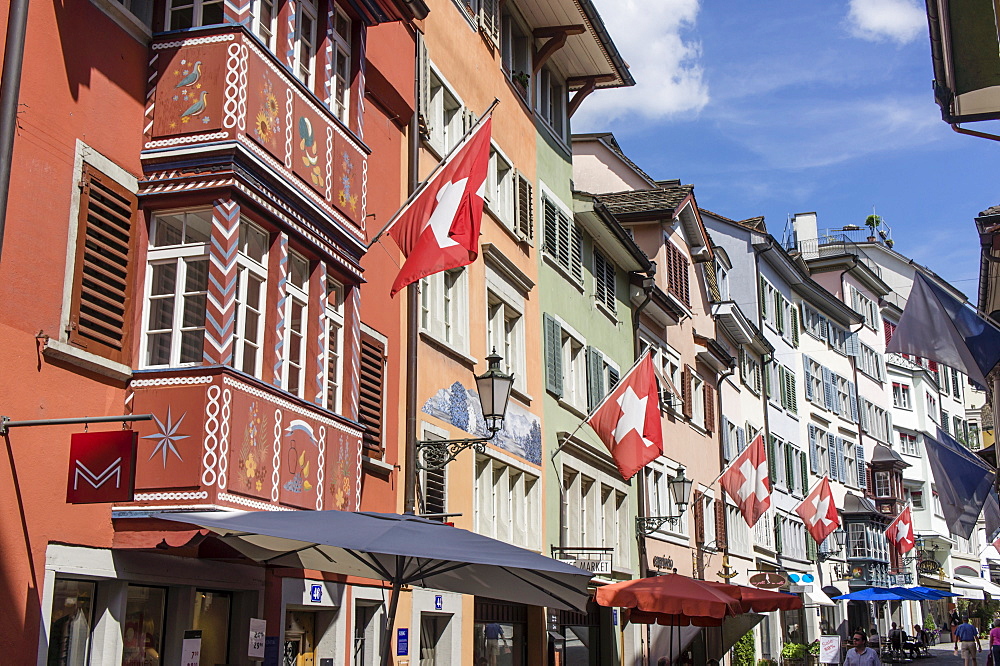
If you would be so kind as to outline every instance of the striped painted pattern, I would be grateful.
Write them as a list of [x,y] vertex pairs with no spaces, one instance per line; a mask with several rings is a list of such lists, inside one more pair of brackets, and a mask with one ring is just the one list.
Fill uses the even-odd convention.
[[158,78],[157,64],[160,53],[154,53],[148,62],[149,72],[147,80],[147,88],[145,112],[145,125],[143,130],[145,139],[148,140],[152,137],[153,115],[155,104],[156,82]]
[[227,365],[233,361],[238,277],[237,264],[240,209],[238,204],[231,200],[217,200],[214,207],[212,232],[209,251],[209,268],[204,352],[203,356],[205,363]]
[[275,333],[276,333],[273,357],[273,385],[280,388],[283,380],[286,315],[286,311],[288,272],[288,236],[282,232],[278,237],[277,247],[279,262],[279,278],[277,284],[278,294]]
[[294,70],[295,42],[295,32],[297,4],[295,0],[287,0],[287,5],[286,9],[287,15],[287,30],[286,41],[287,45],[286,56],[286,64]]
[[251,18],[251,0],[225,0],[224,6],[225,18],[225,22],[231,24],[240,23],[249,25]]
[[345,407],[345,415],[352,420],[357,420],[359,412],[360,360],[360,334],[361,328],[359,319],[360,315],[360,289],[356,286],[349,289],[346,298],[350,301],[350,306],[345,313],[345,334],[350,334],[350,344],[344,343],[345,357],[345,373],[350,372],[350,381],[343,382],[348,403]]

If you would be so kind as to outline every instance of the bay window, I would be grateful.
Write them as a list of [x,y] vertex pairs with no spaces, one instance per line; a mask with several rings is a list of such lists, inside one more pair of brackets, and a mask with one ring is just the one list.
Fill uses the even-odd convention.
[[283,354],[284,370],[282,378],[282,388],[299,397],[304,397],[305,385],[306,339],[308,316],[309,262],[303,256],[290,251],[288,263],[287,295],[284,314],[285,326]]
[[266,295],[268,235],[263,229],[243,218],[240,222],[237,261],[237,284],[236,319],[234,330],[232,366],[252,376],[261,378],[265,299]]

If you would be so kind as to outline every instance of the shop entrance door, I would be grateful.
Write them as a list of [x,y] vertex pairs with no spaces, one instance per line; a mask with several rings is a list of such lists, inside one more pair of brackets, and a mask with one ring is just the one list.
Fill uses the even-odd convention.
[[283,666],[314,666],[315,658],[315,617],[314,613],[303,611],[286,611],[285,634],[283,649]]
[[450,617],[426,614],[421,614],[420,643],[420,657],[419,666],[445,666],[445,662],[442,658],[441,651],[443,646],[442,641]]

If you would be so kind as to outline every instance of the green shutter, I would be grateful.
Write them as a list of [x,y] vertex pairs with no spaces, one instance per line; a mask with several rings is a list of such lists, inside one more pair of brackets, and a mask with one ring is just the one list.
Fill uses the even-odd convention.
[[759,285],[760,293],[759,291],[760,307],[760,316],[762,320],[767,320],[767,308],[766,285],[765,279],[761,276],[759,281]]
[[807,462],[806,454],[803,452],[799,452],[800,465],[801,471],[801,491],[804,496],[808,492],[809,480]]
[[795,486],[795,472],[794,451],[789,442],[785,442],[785,473],[786,487],[790,492],[794,492]]
[[544,343],[546,389],[557,396],[562,398],[563,392],[562,345],[561,327],[558,322],[548,314],[543,313]]
[[795,347],[799,347],[799,319],[798,310],[793,303],[790,308],[790,316],[791,338],[792,345]]
[[768,472],[769,478],[773,487],[777,477],[776,470],[775,435],[770,435],[768,439],[767,449],[768,463]]
[[782,304],[784,299],[780,293],[776,291],[774,295],[774,320],[775,326],[779,334],[784,334],[784,329],[783,311]]
[[604,384],[603,361],[603,354],[592,346],[588,346],[586,351],[587,365],[587,381],[588,403],[588,411],[592,411],[603,398],[605,394]]
[[816,542],[807,531],[805,536],[806,544],[807,559],[812,562],[816,562],[818,559],[818,551]]
[[782,537],[782,526],[783,520],[782,516],[776,514],[774,518],[775,547],[775,550],[779,552],[783,550]]

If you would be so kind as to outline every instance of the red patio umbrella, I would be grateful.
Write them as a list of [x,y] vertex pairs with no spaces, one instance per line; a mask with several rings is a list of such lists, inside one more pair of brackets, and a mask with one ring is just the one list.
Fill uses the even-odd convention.
[[765,613],[775,611],[797,610],[803,607],[803,599],[796,595],[744,586],[708,581],[704,581],[706,584],[717,587],[726,593],[736,596],[739,600],[744,612],[751,612]]
[[738,615],[745,612],[736,586],[697,580],[678,574],[669,574],[661,576],[633,580],[599,587],[596,594],[596,600],[599,605],[610,607],[621,607],[630,609],[629,621],[644,623],[656,623],[672,626],[720,626],[724,617]]

